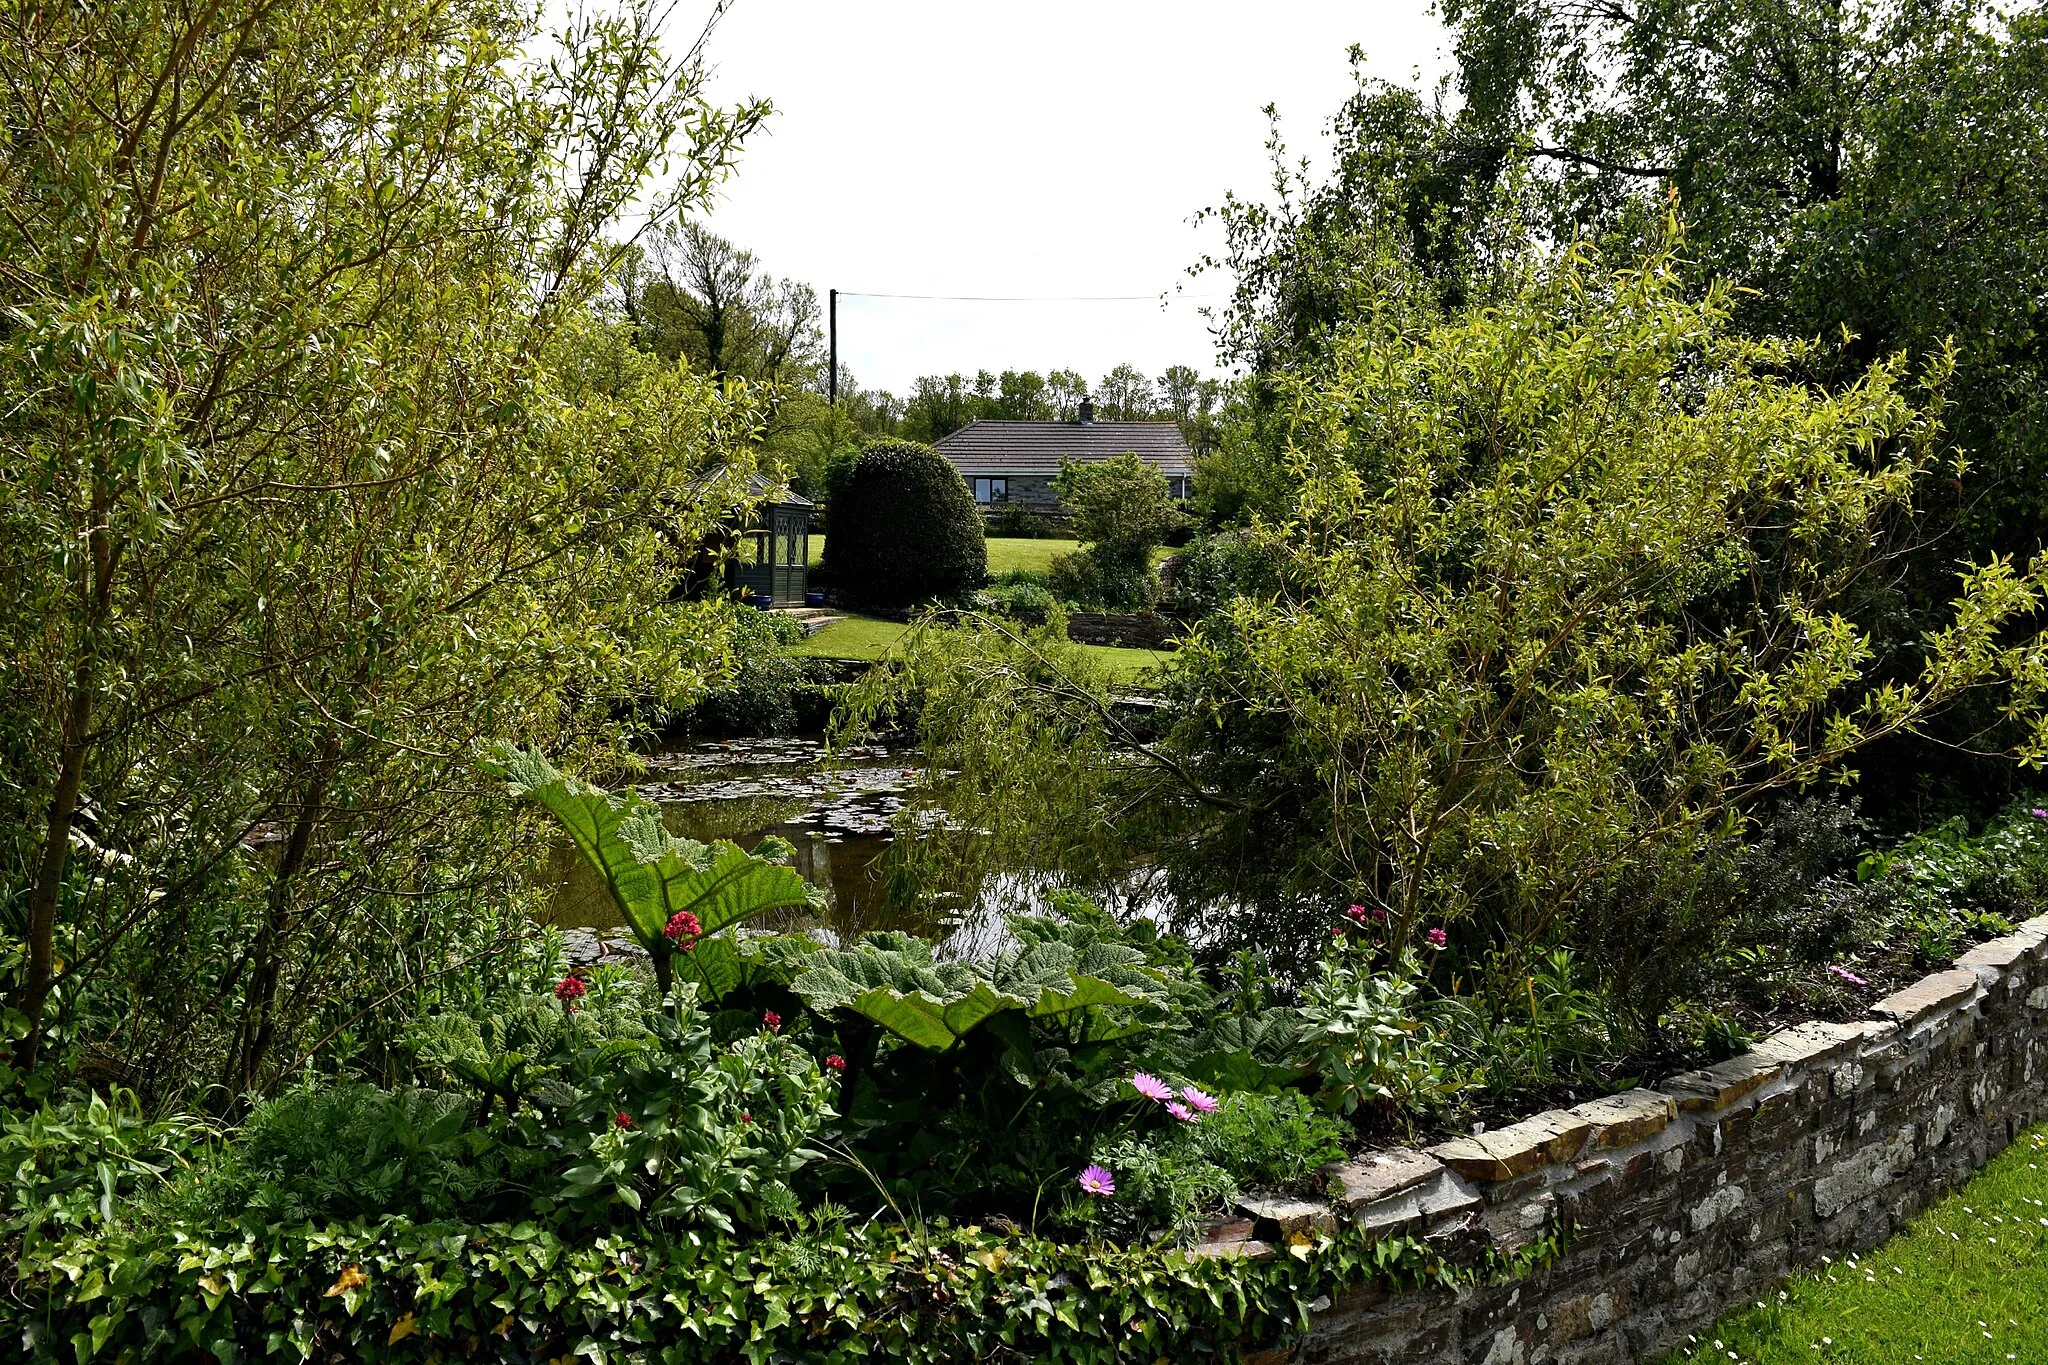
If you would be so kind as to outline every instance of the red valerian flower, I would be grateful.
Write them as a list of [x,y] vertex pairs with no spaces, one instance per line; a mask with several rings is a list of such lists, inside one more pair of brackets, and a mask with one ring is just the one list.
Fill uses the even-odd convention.
[[701,921],[692,912],[682,911],[675,914],[668,922],[663,931],[665,937],[672,942],[697,939],[702,933]]
[[740,1115],[740,1119],[743,1124],[750,1124],[753,1122],[750,1111],[742,1111]]
[[585,982],[578,976],[572,974],[565,977],[555,986],[554,993],[556,998],[564,1004],[566,1011],[572,1012],[578,1007],[578,1002],[587,992],[588,988]]
[[825,1057],[824,1064],[827,1069],[836,1072],[844,1072],[847,1065],[844,1058],[838,1054],[832,1054]]
[[1424,935],[1430,947],[1437,949],[1441,949],[1447,946],[1447,932],[1441,928],[1432,928]]
[[772,1009],[763,1013],[762,1022],[769,1032],[778,1033],[782,1023],[782,1017]]
[[621,1111],[614,1115],[615,1126],[620,1129],[631,1129],[634,1125],[634,1121],[628,1113]]

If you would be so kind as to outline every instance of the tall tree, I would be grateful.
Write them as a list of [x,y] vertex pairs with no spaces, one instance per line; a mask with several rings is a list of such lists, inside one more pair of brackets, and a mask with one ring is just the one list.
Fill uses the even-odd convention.
[[[0,15],[0,101],[11,134],[0,151],[0,275],[8,303],[0,350],[11,407],[0,437],[0,634],[8,659],[0,884],[21,887],[25,962],[8,1000],[29,1031],[15,1060],[35,1059],[53,991],[103,975],[131,944],[195,943],[212,956],[181,986],[236,1018],[230,1086],[257,1079],[278,1035],[280,1001],[316,1002],[290,980],[310,960],[410,971],[400,935],[367,952],[365,916],[397,911],[434,882],[430,867],[359,856],[397,839],[413,850],[463,845],[488,864],[488,830],[463,803],[466,740],[483,728],[560,738],[566,717],[667,671],[684,682],[715,660],[716,632],[645,628],[678,550],[701,529],[690,481],[729,458],[749,414],[674,377],[587,362],[604,341],[587,305],[629,245],[611,236],[632,204],[656,227],[707,196],[764,107],[723,112],[704,102],[701,54],[663,55],[658,4],[571,20],[542,64],[519,55],[537,37],[528,11],[492,1],[144,3]],[[252,865],[242,848],[272,832],[283,840],[275,862]],[[217,892],[232,902],[211,932],[193,928]],[[322,839],[336,808],[351,808],[346,839]],[[681,174],[650,198],[648,180],[664,164]],[[175,962],[145,950],[131,960],[145,973]]]
[[1118,364],[1096,386],[1094,395],[1097,417],[1102,420],[1119,421],[1142,421],[1151,419],[1156,414],[1156,400],[1151,380],[1134,366],[1127,364]]
[[1950,427],[1976,468],[1961,481],[1962,503],[1934,489],[1934,546],[1922,574],[1937,579],[1956,554],[2031,553],[2048,537],[2048,352],[2040,326],[2037,282],[2048,263],[2048,20],[2035,5],[2013,9],[1984,0],[1633,0],[1592,6],[1545,0],[1447,0],[1443,11],[1457,34],[1463,144],[1527,163],[1552,235],[1620,233],[1641,239],[1674,194],[1689,225],[1688,248],[1709,274],[1746,284],[1737,318],[1753,332],[1826,337],[1843,343],[1814,358],[1814,377],[1838,384],[1897,349],[1923,356],[1956,344]]

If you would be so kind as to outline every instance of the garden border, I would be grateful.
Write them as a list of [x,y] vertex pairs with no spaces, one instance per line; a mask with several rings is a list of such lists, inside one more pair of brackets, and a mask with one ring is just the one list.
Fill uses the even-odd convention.
[[1332,1202],[1248,1201],[1246,1221],[1215,1232],[1205,1253],[1262,1256],[1291,1234],[1344,1219],[1369,1230],[1424,1236],[1454,1260],[1516,1253],[1552,1237],[1562,1249],[1516,1280],[1453,1290],[1365,1286],[1321,1307],[1299,1345],[1252,1356],[1257,1365],[1612,1365],[1657,1359],[1733,1307],[1753,1301],[1826,1255],[1873,1247],[1963,1181],[2048,1111],[2048,920],[2040,917],[1879,1002],[1857,1023],[1809,1022],[1778,1032],[1744,1055],[1669,1080],[1419,1151],[1377,1152],[1329,1169]]

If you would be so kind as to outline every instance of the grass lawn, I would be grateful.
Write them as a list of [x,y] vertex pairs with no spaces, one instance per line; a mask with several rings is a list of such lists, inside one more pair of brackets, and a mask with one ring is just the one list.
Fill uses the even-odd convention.
[[1920,1362],[1960,1365],[2048,1362],[2048,1125],[2027,1132],[1963,1189],[1928,1211],[1891,1242],[1868,1255],[1835,1260],[1756,1306],[1726,1318],[1699,1342],[1667,1357],[1667,1365],[1696,1360],[1768,1365],[1909,1365]]
[[[988,538],[986,542],[989,574],[994,575],[1017,569],[1045,572],[1055,556],[1077,550],[1081,542],[1069,539]],[[826,536],[814,535],[809,538],[809,564],[814,566],[822,562]],[[1155,559],[1163,559],[1175,551],[1162,546],[1155,554]]]
[[[865,660],[879,659],[909,627],[904,624],[850,615],[792,647],[790,652],[797,655]],[[1081,646],[1083,650],[1103,663],[1119,681],[1131,680],[1164,660],[1167,656],[1150,650],[1089,646]]]

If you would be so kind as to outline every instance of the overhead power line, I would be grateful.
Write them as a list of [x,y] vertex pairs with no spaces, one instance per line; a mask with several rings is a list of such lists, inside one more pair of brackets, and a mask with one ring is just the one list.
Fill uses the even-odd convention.
[[836,290],[840,296],[882,299],[1023,303],[1116,302],[1133,301],[1156,302],[1170,297],[1188,299],[1210,299],[1222,296],[1206,294],[1171,294],[1167,291],[1142,295],[1108,296],[957,296]]

